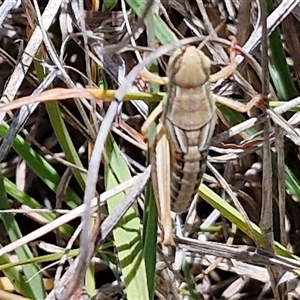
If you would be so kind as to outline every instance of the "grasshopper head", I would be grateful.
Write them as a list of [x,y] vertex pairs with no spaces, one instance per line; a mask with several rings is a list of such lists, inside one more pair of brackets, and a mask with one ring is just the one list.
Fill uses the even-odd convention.
[[178,49],[174,52],[169,61],[167,69],[167,74],[172,84],[179,86],[183,88],[192,88],[201,86],[209,80],[211,64],[210,59],[200,50],[193,46],[189,46]]

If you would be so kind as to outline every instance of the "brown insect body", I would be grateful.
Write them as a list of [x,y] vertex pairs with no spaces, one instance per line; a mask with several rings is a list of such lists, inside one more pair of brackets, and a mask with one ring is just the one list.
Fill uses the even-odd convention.
[[175,212],[180,213],[187,211],[200,184],[204,171],[205,173],[207,155],[209,144],[214,130],[216,117],[215,108],[209,89],[210,64],[210,60],[204,53],[193,46],[191,46],[177,50],[170,59],[168,66],[167,73],[170,82],[169,84],[168,97],[163,110],[162,122],[165,126],[170,148],[171,172],[171,210]]
[[206,168],[206,161],[209,144],[215,127],[215,106],[209,90],[210,60],[204,53],[193,46],[189,46],[178,50],[171,56],[167,69],[167,74],[169,81],[167,95],[162,104],[162,116],[157,128],[157,132],[152,149],[152,182],[159,214],[162,232],[163,245],[173,245],[171,211],[179,213],[186,212],[189,208]]

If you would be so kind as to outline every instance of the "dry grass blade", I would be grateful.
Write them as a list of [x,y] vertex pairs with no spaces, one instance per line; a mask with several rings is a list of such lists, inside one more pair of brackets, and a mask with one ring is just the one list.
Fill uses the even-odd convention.
[[[272,173],[271,150],[269,135],[270,127],[271,126],[269,117],[268,116],[263,124],[263,174],[262,183],[264,187],[262,197],[262,204],[259,224],[264,238],[263,248],[272,253],[274,253],[273,210],[272,187]],[[262,65],[263,76],[262,81],[262,93],[266,100],[269,93],[268,58],[267,21],[267,4],[264,0],[260,1],[261,17],[262,38],[261,43]],[[272,289],[276,299],[284,299],[284,294],[276,288],[280,273],[278,266],[271,266],[267,268],[269,273]]]
[[[285,218],[286,214],[286,206],[285,183],[285,174],[282,172],[278,172],[278,195],[279,201],[278,205],[279,209],[280,227],[280,241],[282,245],[286,247],[288,244],[288,236],[287,234]],[[277,158],[278,170],[280,170],[284,169],[284,130],[279,126],[275,125],[275,130],[276,138],[275,143],[277,155]]]
[[292,140],[295,145],[300,146],[300,137],[296,130],[284,119],[279,115],[278,115],[272,110],[269,109],[268,108],[267,113],[274,123],[284,130],[290,140]]
[[[69,222],[70,221],[75,219],[82,215],[85,210],[85,205],[83,204],[75,209],[51,222],[41,227],[37,230],[25,236],[17,241],[6,246],[0,249],[0,255],[3,255],[14,250],[19,247],[32,241],[37,239],[45,234],[54,230],[60,226]],[[94,197],[91,202],[90,210],[92,213],[96,212],[99,204],[103,204],[109,199],[115,195],[122,192],[138,182],[143,178],[147,178],[147,171],[144,177],[141,175],[134,177],[130,180],[121,184],[116,188],[110,191],[108,191],[100,195],[100,200]],[[120,216],[120,214],[111,216],[109,220],[114,219],[110,224],[115,224]],[[109,232],[105,230],[106,236]],[[108,226],[111,231],[112,227]],[[123,214],[125,212],[122,210]]]
[[238,17],[237,31],[237,35],[236,37],[240,44],[240,45],[244,45],[245,41],[247,40],[251,32],[251,26],[252,28],[251,21],[251,0],[240,1],[240,5]]
[[7,15],[11,9],[15,6],[16,6],[17,2],[17,0],[13,1],[6,1],[3,3],[2,4],[0,8],[0,26],[1,26],[3,22],[7,16]]
[[[28,120],[30,116],[34,111],[39,103],[31,103],[30,106],[23,106],[23,103],[18,116],[13,121],[11,125],[11,129],[7,135],[4,139],[0,147],[0,161],[2,161],[7,154],[11,146],[16,135],[22,127]],[[57,75],[57,73],[54,69],[54,71],[50,72],[43,82],[37,87],[33,93],[34,96],[34,94],[38,94],[49,87],[50,86]],[[15,102],[10,102],[13,103]]]
[[276,255],[264,250],[261,250],[254,247],[247,246],[243,246],[225,245],[220,243],[195,241],[194,239],[186,238],[177,238],[175,239],[179,246],[187,249],[192,252],[196,251],[194,252],[201,254],[206,254],[213,255],[217,257],[221,257],[229,259],[234,259],[248,263],[252,263],[264,266],[270,266],[274,265],[274,261],[279,266],[285,270],[295,270],[299,269],[300,265],[298,260],[287,259],[287,258]]
[[[300,0],[291,1],[287,0],[283,0],[279,6],[274,10],[270,16],[268,16],[267,23],[267,29],[268,37],[276,28],[291,12],[300,2]],[[244,52],[251,53],[260,43],[260,42],[262,35],[262,30],[260,26],[256,31],[252,33],[248,40],[242,48],[246,51]]]
[[[14,70],[14,71],[5,90],[0,99],[0,103],[6,103],[7,101],[11,102],[14,98],[20,86],[24,79],[24,77],[28,70],[31,64],[34,57],[39,49],[41,44],[43,40],[43,35],[40,28],[36,27],[25,50],[20,61]],[[43,23],[45,30],[48,30],[52,22],[60,7],[62,1],[51,0],[48,4],[44,12],[43,17],[44,22]],[[3,119],[5,114],[0,114],[0,123]]]
[[65,100],[71,98],[83,97],[87,99],[94,99],[94,96],[86,89],[75,89],[55,88],[57,89],[52,89],[44,92],[38,95],[33,95],[25,97],[23,97],[12,102],[8,104],[3,105],[0,107],[0,111],[4,111],[13,110],[22,106],[31,104],[39,102],[51,101],[56,100]]

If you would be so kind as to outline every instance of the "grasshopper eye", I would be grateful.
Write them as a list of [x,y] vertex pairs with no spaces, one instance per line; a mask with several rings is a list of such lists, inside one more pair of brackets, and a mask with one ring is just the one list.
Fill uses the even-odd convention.
[[201,60],[204,71],[205,69],[207,73],[210,74],[211,66],[211,60],[201,51],[199,51],[199,56]]

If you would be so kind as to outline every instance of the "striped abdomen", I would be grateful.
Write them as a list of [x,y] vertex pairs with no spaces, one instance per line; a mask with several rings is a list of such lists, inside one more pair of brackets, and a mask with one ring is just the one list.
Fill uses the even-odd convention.
[[[178,213],[182,213],[187,211],[196,193],[201,181],[206,168],[206,162],[209,143],[214,127],[215,120],[213,117],[203,128],[195,131],[181,131],[180,135],[180,139],[185,140],[185,146],[179,145],[177,137],[175,143],[170,143],[171,153],[171,210]],[[180,130],[174,130],[174,126],[169,133],[169,138],[174,137],[175,132]]]
[[171,168],[171,210],[177,213],[182,213],[187,211],[194,197],[201,182],[204,173],[206,169],[207,150],[200,152],[198,151],[197,146],[192,146],[188,148],[187,153],[175,153],[172,163]]

